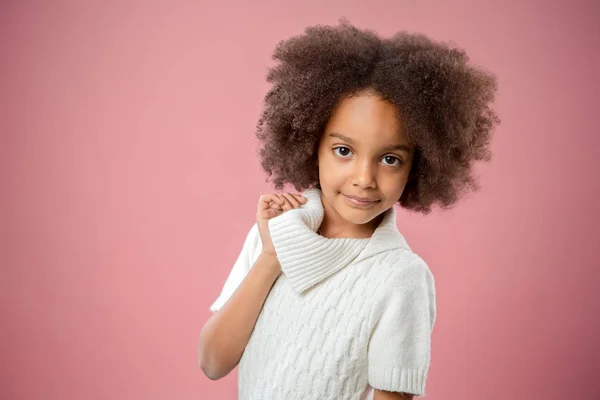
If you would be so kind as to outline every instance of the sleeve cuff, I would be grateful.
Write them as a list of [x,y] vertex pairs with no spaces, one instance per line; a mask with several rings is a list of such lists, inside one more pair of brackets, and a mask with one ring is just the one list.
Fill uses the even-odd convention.
[[395,392],[403,392],[421,396],[425,394],[425,390],[428,367],[423,367],[415,369],[395,367],[369,367],[369,385],[376,389]]

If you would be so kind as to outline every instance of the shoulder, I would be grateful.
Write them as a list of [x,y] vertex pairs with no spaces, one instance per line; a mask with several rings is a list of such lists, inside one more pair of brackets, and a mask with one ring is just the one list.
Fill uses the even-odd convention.
[[413,277],[416,279],[420,279],[433,280],[433,275],[431,271],[427,262],[420,256],[414,252],[410,251],[410,255],[405,259],[396,260],[393,267],[396,273],[397,274],[404,277]]
[[381,266],[384,278],[379,289],[385,292],[394,292],[398,293],[399,289],[408,289],[417,287],[428,288],[433,291],[435,290],[435,280],[427,262],[419,255],[409,249],[401,249],[392,252],[386,257],[386,261]]
[[248,232],[247,239],[249,240],[254,244],[260,242],[260,237],[258,227],[258,225],[255,221]]
[[256,245],[261,243],[260,236],[257,223],[255,221],[250,228],[246,232],[246,236],[244,242],[244,247],[248,248],[252,248],[256,247]]
[[420,277],[433,276],[427,262],[418,254],[407,248],[401,248],[399,249],[395,249],[389,252],[379,265],[387,274],[389,278],[405,278],[411,276]]
[[247,235],[245,246],[248,250],[250,259],[252,264],[258,256],[262,250],[262,243],[257,223],[255,222],[250,229]]
[[[385,279],[378,282],[377,295],[371,315],[376,318],[386,312],[393,314],[401,313],[406,322],[419,320],[419,318],[426,318],[432,330],[436,317],[436,292],[434,276],[423,258],[411,251],[407,251],[399,258],[389,264]],[[407,312],[407,307],[412,310]],[[409,319],[408,315],[413,315]]]

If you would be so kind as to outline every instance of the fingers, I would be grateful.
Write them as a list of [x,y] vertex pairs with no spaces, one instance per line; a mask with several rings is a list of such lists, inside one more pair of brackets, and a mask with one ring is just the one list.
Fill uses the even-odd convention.
[[288,193],[284,193],[280,195],[285,201],[285,203],[283,207],[284,211],[291,210],[289,209],[299,208],[302,204],[306,203],[307,199],[301,195],[297,194]]
[[286,201],[284,197],[280,194],[273,194],[273,198],[277,200],[271,204],[271,207],[277,210],[285,211],[287,208]]
[[280,209],[286,203],[276,194],[265,194],[260,196],[258,210],[260,211],[267,210],[271,208]]
[[307,198],[302,195],[298,194],[294,194],[294,196],[300,200],[303,204],[307,202],[308,200]]
[[280,195],[284,200],[285,201],[285,205],[283,206],[285,211],[295,208],[299,206],[299,203],[297,199],[292,195],[288,193],[284,193]]
[[309,200],[300,194],[284,193],[281,194],[269,194],[261,195],[259,203],[259,211],[264,210],[272,209],[282,211],[287,211],[296,208],[298,208]]

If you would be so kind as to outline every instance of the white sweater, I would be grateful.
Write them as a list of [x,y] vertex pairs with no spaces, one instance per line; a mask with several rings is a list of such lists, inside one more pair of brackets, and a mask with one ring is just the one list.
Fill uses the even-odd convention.
[[[372,396],[373,388],[424,395],[430,360],[431,337],[436,315],[435,287],[434,278],[424,260],[414,253],[396,227],[396,208],[389,209],[371,238],[326,238],[316,234],[323,218],[323,208],[320,189],[310,188],[303,193],[308,199],[307,203],[270,220],[269,227],[282,272],[269,293],[238,366],[238,394],[240,400],[311,399],[359,400]],[[214,312],[219,310],[240,284],[258,257],[262,247],[257,225],[253,225],[219,296],[209,309]]]

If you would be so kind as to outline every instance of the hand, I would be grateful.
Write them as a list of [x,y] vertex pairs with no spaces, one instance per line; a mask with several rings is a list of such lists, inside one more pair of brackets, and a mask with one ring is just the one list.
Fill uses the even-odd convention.
[[262,252],[269,255],[276,255],[269,230],[268,225],[268,220],[280,215],[284,212],[294,208],[297,208],[306,203],[307,199],[303,196],[299,194],[284,193],[282,194],[264,194],[260,196],[257,209],[257,217],[256,219],[262,244]]

